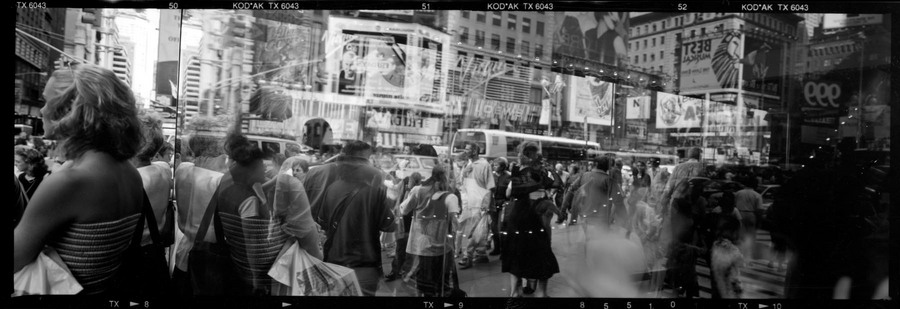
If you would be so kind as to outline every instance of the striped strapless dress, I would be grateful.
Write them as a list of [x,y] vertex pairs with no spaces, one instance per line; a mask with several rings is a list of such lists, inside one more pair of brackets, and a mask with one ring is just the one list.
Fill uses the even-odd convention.
[[87,224],[72,224],[56,241],[48,244],[54,248],[83,288],[81,295],[92,295],[99,294],[109,291],[113,280],[122,262],[123,254],[129,246],[135,234],[138,221],[141,217],[139,213],[118,220]]
[[283,246],[290,236],[283,231],[281,227],[267,219],[257,218],[242,218],[236,215],[220,212],[222,226],[225,232],[226,240],[231,250],[231,256],[238,271],[238,274],[245,283],[252,286],[254,295],[270,295],[273,281],[268,272],[277,258]]

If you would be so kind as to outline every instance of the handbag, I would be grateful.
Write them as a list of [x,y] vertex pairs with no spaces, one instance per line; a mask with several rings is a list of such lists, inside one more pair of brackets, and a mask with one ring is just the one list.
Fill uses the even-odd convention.
[[[162,243],[155,217],[147,195],[144,190],[143,195],[142,217],[139,221],[130,246],[127,250],[120,270],[119,281],[116,285],[115,289],[124,294],[144,297],[149,296],[171,295],[174,291],[172,288],[171,279],[169,275],[165,252],[166,247]],[[141,246],[142,235],[145,219],[153,242],[146,246]]]
[[[188,258],[188,276],[193,295],[227,295],[235,291],[239,279],[230,255],[230,250],[224,238],[224,231],[222,227],[221,220],[217,212],[217,198],[223,185],[221,182],[212,197],[204,214]],[[209,229],[210,221],[213,221],[217,241],[213,243],[204,241],[206,234]]]

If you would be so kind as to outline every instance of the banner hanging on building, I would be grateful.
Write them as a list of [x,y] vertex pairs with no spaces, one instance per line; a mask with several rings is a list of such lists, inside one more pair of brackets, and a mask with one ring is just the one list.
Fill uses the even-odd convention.
[[159,41],[157,62],[156,83],[156,92],[158,96],[163,95],[171,97],[177,96],[177,89],[173,89],[171,85],[178,85],[178,73],[181,31],[180,31],[182,12],[181,10],[160,10],[159,15]]
[[780,77],[783,75],[781,71],[782,66],[781,52],[782,54],[781,45],[764,41],[760,39],[746,36],[744,42],[746,52],[743,61],[743,79],[742,90],[746,91],[779,96],[781,83]]
[[587,122],[591,124],[607,126],[612,126],[612,111],[614,103],[613,99],[615,90],[613,83],[603,81],[596,77],[586,77],[570,76],[569,89],[568,119],[571,121],[577,121],[587,115]]
[[434,113],[442,113],[446,111],[442,93],[446,93],[446,83],[449,66],[445,55],[449,46],[449,35],[421,25],[409,23],[398,23],[346,18],[331,17],[329,21],[329,33],[326,38],[329,57],[326,66],[331,75],[332,90],[338,94],[364,97],[368,106],[395,107],[409,108]]
[[640,96],[632,97],[627,97],[626,110],[626,119],[649,119],[650,117],[651,96]]
[[739,68],[738,64],[742,55],[741,36],[740,32],[728,32],[723,35],[717,33],[695,38],[686,38],[681,48],[680,90],[686,92],[713,91],[723,89],[737,89],[739,80],[738,72]]
[[311,60],[310,52],[312,43],[319,37],[314,35],[312,29],[306,26],[279,22],[258,18],[251,28],[251,38],[257,42],[254,47],[254,57],[253,74],[265,72],[260,78],[269,81],[304,86],[312,83],[314,64],[300,64]]
[[611,65],[619,65],[627,56],[628,52],[627,48],[629,37],[629,18],[630,12],[560,12],[555,15],[558,22],[559,27],[553,30],[553,57],[555,61],[558,56],[565,55]]
[[676,95],[668,93],[657,92],[656,123],[656,128],[660,129],[677,128],[690,128],[701,127],[703,116],[703,100],[699,99]]

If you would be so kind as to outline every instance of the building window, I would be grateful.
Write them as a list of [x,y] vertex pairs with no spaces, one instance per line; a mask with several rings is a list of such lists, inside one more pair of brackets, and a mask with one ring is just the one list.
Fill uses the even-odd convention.
[[636,55],[634,59],[634,63],[636,64],[639,63],[639,56]]
[[666,21],[661,21],[661,27],[664,31],[666,28]]
[[660,51],[660,55],[659,59],[662,60],[664,59],[664,51]]
[[653,38],[652,41],[652,46],[655,47],[656,45],[656,38]]
[[649,33],[649,25],[644,25],[644,31],[645,33]]
[[691,38],[694,38],[696,34],[696,30],[691,30],[690,35]]
[[475,39],[475,45],[480,47],[485,45],[485,32],[481,30],[476,30]]
[[500,36],[497,34],[492,34],[491,45],[491,49],[494,50],[500,50]]
[[485,13],[481,12],[480,13],[476,13],[476,21],[478,22],[485,23],[486,21],[486,17]]
[[642,58],[643,62],[647,62],[647,55],[645,54],[644,53]]
[[461,14],[462,18],[469,19],[470,17],[470,11],[465,11],[465,10],[461,12]]
[[544,22],[538,21],[537,20],[536,30],[536,34],[539,36],[544,36]]
[[643,41],[643,45],[645,49],[648,48],[648,44],[647,39],[644,39]]
[[459,38],[460,42],[468,44],[468,28],[466,27],[461,27],[460,37]]
[[652,28],[653,32],[656,32],[657,30],[657,25],[655,24],[653,24]]
[[523,18],[523,24],[522,29],[523,33],[530,33],[531,29],[531,20],[528,18]]
[[636,33],[636,35],[640,35],[640,27],[636,27],[635,29]]
[[705,36],[706,32],[706,28],[701,28],[700,31],[701,36]]
[[536,58],[541,58],[543,55],[543,50],[544,48],[542,44],[536,44],[535,47],[534,53]]
[[516,38],[507,38],[507,42],[506,46],[507,52],[511,54],[515,53]]
[[661,64],[659,67],[659,72],[663,73],[663,67]]
[[502,22],[502,16],[500,12],[493,12],[492,19],[492,25],[495,26],[501,26]]
[[507,20],[507,26],[508,30],[516,30],[516,25],[517,19],[516,15],[512,14],[509,14]]
[[651,62],[655,61],[655,54],[651,54],[650,59]]
[[665,44],[665,36],[661,36],[660,39],[660,44],[663,45]]
[[528,41],[524,41],[524,39],[521,44],[521,53],[526,56],[528,56],[530,52],[530,44]]

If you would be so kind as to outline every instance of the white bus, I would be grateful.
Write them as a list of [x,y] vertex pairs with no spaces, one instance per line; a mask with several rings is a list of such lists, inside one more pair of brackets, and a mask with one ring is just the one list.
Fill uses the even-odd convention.
[[595,142],[586,142],[582,140],[508,132],[499,130],[475,129],[461,129],[453,136],[451,152],[455,156],[463,152],[466,142],[476,143],[482,151],[479,155],[490,160],[499,157],[505,157],[514,161],[518,158],[521,145],[527,141],[537,143],[544,158],[553,161],[566,161],[571,160],[575,161],[586,160],[585,150],[600,151],[600,145]]
[[[632,165],[633,162],[640,161],[647,163],[651,159],[656,158],[660,160],[660,166],[673,167],[679,163],[679,157],[675,155],[651,153],[647,153],[623,151],[589,150],[588,153],[588,157],[593,157],[608,154],[616,158],[622,158],[625,162],[626,165]],[[671,168],[668,170],[671,172]]]

